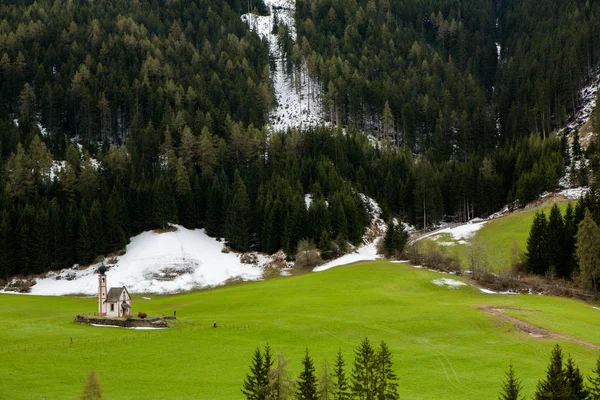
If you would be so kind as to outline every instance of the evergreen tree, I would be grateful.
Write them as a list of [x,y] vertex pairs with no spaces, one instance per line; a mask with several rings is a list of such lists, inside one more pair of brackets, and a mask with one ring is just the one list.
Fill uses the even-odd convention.
[[567,360],[566,364],[564,368],[564,373],[569,392],[570,393],[569,400],[586,400],[588,397],[588,391],[585,386],[583,376],[571,357],[570,355]]
[[554,204],[549,215],[547,230],[547,255],[546,255],[549,265],[551,271],[561,277],[566,278],[568,277],[568,272],[565,263],[565,255],[563,246],[565,242],[565,229],[560,210],[557,204]]
[[315,374],[315,369],[312,360],[309,355],[308,349],[306,349],[305,356],[302,362],[303,368],[302,372],[301,372],[297,381],[297,400],[317,400],[317,380]]
[[546,272],[547,265],[548,243],[548,233],[546,216],[543,211],[541,212],[536,212],[527,242],[527,251],[526,255],[527,261],[527,266],[529,271],[535,274],[542,275]]
[[94,246],[92,233],[86,216],[82,216],[79,223],[79,233],[77,239],[77,258],[80,263],[84,264],[88,264],[93,261],[95,256],[94,252]]
[[397,377],[393,370],[393,365],[391,357],[391,353],[386,343],[382,341],[378,352],[377,352],[374,369],[375,371],[376,393],[376,400],[395,400],[399,399]]
[[570,395],[568,383],[565,376],[563,368],[563,357],[561,347],[557,344],[552,351],[550,363],[546,372],[546,378],[538,382],[536,392],[534,396],[535,400],[568,400]]
[[333,400],[350,400],[350,395],[347,381],[344,369],[345,365],[342,354],[341,349],[338,349],[336,360],[334,367],[334,391]]
[[505,382],[504,380],[502,392],[499,397],[499,400],[524,400],[524,397],[521,393],[522,389],[522,385],[520,380],[515,376],[514,371],[512,365],[510,365],[509,369],[506,373]]
[[14,266],[14,250],[11,240],[13,234],[12,233],[9,214],[7,210],[0,210],[0,254],[4,255],[0,259],[0,278],[8,280],[10,275],[12,274]]
[[266,400],[264,381],[264,371],[266,370],[262,353],[261,353],[259,348],[257,347],[254,353],[251,366],[250,367],[250,372],[246,374],[246,379],[244,380],[243,387],[241,390],[247,400]]
[[91,250],[94,256],[95,257],[104,253],[104,240],[105,239],[103,225],[102,211],[100,203],[98,200],[94,200],[90,209],[89,216],[87,222],[90,233],[91,245]]
[[102,400],[102,389],[99,381],[96,375],[94,370],[92,370],[89,375],[84,385],[83,391],[80,395],[80,400]]
[[116,190],[113,190],[106,204],[106,227],[105,231],[106,247],[108,251],[115,251],[124,248],[127,243],[125,231],[123,228],[125,221],[123,221],[122,214],[123,210],[119,210],[121,206],[122,200]]
[[166,229],[169,223],[177,223],[177,206],[172,191],[172,186],[165,176],[161,175],[153,186],[152,215],[154,223],[154,226],[164,229]]
[[574,220],[575,217],[572,205],[569,203],[565,212],[564,221],[565,234],[564,235],[564,241],[562,245],[564,261],[564,271],[567,277],[572,277],[576,267],[575,250],[575,237],[577,230]]
[[377,391],[377,386],[375,369],[377,360],[377,355],[367,338],[365,338],[355,351],[355,356],[351,380],[351,390],[352,396],[362,400],[372,400],[376,399]]
[[231,200],[227,209],[225,228],[225,238],[228,244],[233,248],[242,252],[249,250],[251,242],[250,227],[251,217],[250,202],[245,185],[238,171],[236,170],[231,196]]
[[593,220],[590,212],[587,209],[583,220],[579,225],[576,237],[576,254],[579,265],[579,274],[577,279],[580,286],[586,289],[590,289],[597,290],[597,280],[600,273],[600,229]]
[[595,368],[592,371],[593,375],[588,377],[589,383],[588,390],[589,388],[589,400],[600,400],[600,356],[596,362]]

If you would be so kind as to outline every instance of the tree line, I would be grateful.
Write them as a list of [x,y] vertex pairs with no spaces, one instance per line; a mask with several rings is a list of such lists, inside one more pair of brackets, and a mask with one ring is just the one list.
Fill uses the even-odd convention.
[[[583,375],[570,355],[567,360],[563,362],[564,357],[560,345],[557,344],[552,350],[549,364],[546,371],[546,377],[540,380],[537,385],[533,398],[536,400],[595,400],[600,399],[600,358],[598,359],[595,367],[592,371],[592,375],[588,377],[587,385]],[[506,375],[502,390],[499,396],[499,400],[524,400],[525,396],[522,395],[523,387],[520,380],[517,378],[511,365]]]
[[346,365],[340,348],[337,353],[334,366],[324,362],[318,376],[312,359],[307,348],[302,363],[302,370],[296,380],[292,379],[288,366],[288,362],[280,351],[276,361],[267,343],[262,353],[259,347],[255,350],[250,367],[250,371],[246,376],[241,390],[247,400],[284,400],[288,399],[311,400],[344,400],[357,399],[390,400],[399,399],[397,377],[393,369],[392,354],[384,340],[376,349],[372,346],[368,338],[364,338],[354,352],[355,356],[350,377],[346,373]]
[[[166,228],[169,223],[178,223],[188,228],[204,228],[208,235],[223,238],[233,250],[273,253],[282,249],[292,258],[301,239],[312,241],[326,258],[336,256],[351,244],[361,244],[370,219],[363,195],[370,196],[381,204],[384,221],[399,217],[403,221],[423,227],[436,223],[446,214],[461,220],[487,215],[525,190],[532,197],[553,187],[562,165],[560,142],[532,137],[516,141],[510,148],[500,148],[494,156],[462,162],[432,163],[425,159],[415,159],[410,152],[392,146],[374,145],[361,133],[321,128],[285,133],[271,133],[228,120],[229,139],[222,139],[204,129],[199,136],[186,129],[179,144],[175,144],[168,132],[160,145],[157,164],[151,174],[142,167],[144,160],[136,157],[127,145],[113,146],[92,156],[83,145],[71,143],[66,147],[64,161],[54,161],[45,139],[36,134],[27,145],[19,145],[0,168],[1,195],[0,234],[3,257],[0,261],[0,274],[4,277],[20,274],[35,274],[80,263],[89,265],[97,256],[122,250],[130,237],[147,230]],[[403,239],[388,240],[388,248],[391,252]],[[536,185],[523,178],[534,176]],[[554,162],[554,170],[546,168]]]
[[578,201],[574,208],[569,202],[563,217],[557,204],[552,207],[548,218],[542,210],[535,213],[527,242],[527,250],[525,263],[528,273],[550,277],[556,277],[574,281],[580,288],[598,291],[598,280],[600,276],[600,229],[598,225],[600,208],[596,192],[592,190]]

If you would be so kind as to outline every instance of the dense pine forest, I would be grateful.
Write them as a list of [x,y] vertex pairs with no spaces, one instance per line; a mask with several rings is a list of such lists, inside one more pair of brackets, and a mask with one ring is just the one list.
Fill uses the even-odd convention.
[[[79,263],[91,263],[99,255],[121,250],[131,235],[177,223],[223,238],[234,250],[272,253],[282,249],[293,258],[299,241],[306,238],[330,257],[361,241],[370,218],[362,194],[378,200],[388,221],[394,216],[423,228],[446,217],[461,221],[493,213],[508,202],[526,203],[555,186],[572,158],[568,141],[550,133],[563,125],[578,107],[577,93],[598,64],[600,4],[572,0],[537,2],[471,0],[459,3],[443,0],[296,1],[297,44],[292,42],[286,29],[281,29],[281,43],[291,66],[305,65],[321,88],[329,117],[338,127],[272,132],[265,122],[274,103],[267,44],[239,18],[249,7],[261,15],[268,12],[264,4],[225,0],[115,1],[42,0],[38,1],[4,1],[0,5],[0,275],[39,273]],[[362,131],[372,132],[382,140],[372,143]]]

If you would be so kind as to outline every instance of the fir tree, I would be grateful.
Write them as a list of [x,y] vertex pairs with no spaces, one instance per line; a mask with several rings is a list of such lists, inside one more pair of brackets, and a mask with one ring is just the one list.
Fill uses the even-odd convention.
[[79,232],[77,240],[77,257],[79,262],[83,264],[88,264],[92,262],[95,256],[93,252],[94,245],[93,244],[93,240],[87,217],[83,216],[80,220],[79,227]]
[[373,400],[376,398],[377,390],[377,386],[375,370],[377,359],[377,355],[367,338],[365,338],[355,351],[355,357],[352,374],[351,385],[351,392],[354,397],[365,400]]
[[509,369],[506,373],[505,382],[504,380],[502,392],[499,397],[499,400],[524,400],[524,397],[521,393],[522,389],[522,385],[520,380],[515,376],[514,371],[512,365],[510,365]]
[[302,372],[301,372],[297,381],[297,400],[317,400],[317,380],[315,374],[315,369],[312,360],[309,355],[308,349],[306,349],[305,356],[302,362],[303,368]]
[[546,272],[547,264],[547,251],[548,245],[547,222],[545,214],[542,212],[536,212],[527,242],[527,265],[530,272],[540,275],[542,275]]
[[241,390],[247,400],[266,400],[264,382],[264,375],[265,367],[263,357],[258,346],[254,353],[251,366],[250,367],[250,372],[246,374],[246,379],[244,380],[243,387]]
[[586,400],[588,397],[588,392],[585,386],[583,376],[573,360],[570,355],[567,360],[566,364],[564,368],[564,373],[569,392],[570,393],[569,400]]
[[80,395],[80,400],[102,400],[102,391],[100,383],[96,375],[94,370],[92,370],[89,375],[84,385],[83,391]]
[[560,210],[555,203],[551,210],[548,221],[547,234],[548,251],[547,256],[550,270],[559,276],[564,278],[568,277],[568,272],[565,265],[565,256],[563,247],[565,242],[565,229]]
[[105,240],[103,225],[102,211],[100,203],[98,200],[94,200],[90,209],[88,220],[88,228],[90,232],[91,246],[91,250],[94,255],[94,257],[103,253],[104,251],[104,238]]
[[600,356],[596,362],[596,366],[592,371],[593,375],[588,377],[589,383],[588,390],[589,388],[589,400],[600,400]]
[[238,171],[236,170],[231,196],[231,200],[227,209],[225,228],[225,238],[228,244],[235,249],[241,251],[245,251],[249,250],[251,242],[250,227],[251,218],[250,207],[250,202],[245,185]]
[[538,382],[537,389],[534,396],[535,400],[569,400],[569,388],[563,369],[563,359],[561,347],[557,344],[552,351],[550,363],[546,371],[546,378]]
[[374,370],[375,370],[376,394],[376,400],[395,400],[399,399],[397,377],[393,370],[392,355],[386,343],[383,340],[380,345],[380,348],[376,355]]
[[336,361],[334,367],[334,391],[333,400],[350,400],[350,394],[348,388],[348,384],[344,370],[345,364],[341,350],[339,349],[336,357]]

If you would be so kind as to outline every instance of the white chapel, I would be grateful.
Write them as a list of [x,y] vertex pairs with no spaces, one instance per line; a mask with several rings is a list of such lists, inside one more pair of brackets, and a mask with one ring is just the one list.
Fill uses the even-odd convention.
[[112,287],[107,292],[106,277],[106,268],[103,263],[98,270],[99,278],[98,303],[98,310],[99,316],[116,317],[125,317],[131,315],[131,298],[125,286],[119,287]]

